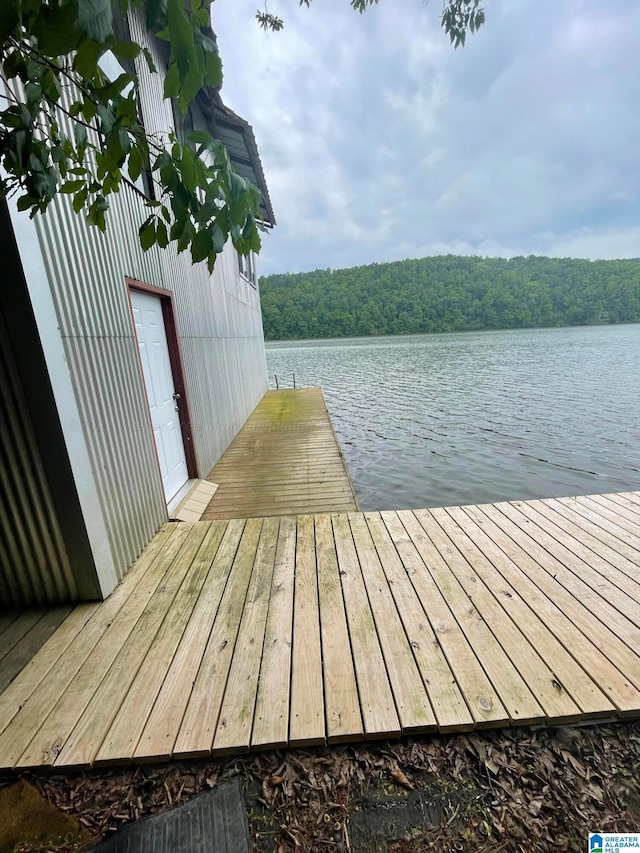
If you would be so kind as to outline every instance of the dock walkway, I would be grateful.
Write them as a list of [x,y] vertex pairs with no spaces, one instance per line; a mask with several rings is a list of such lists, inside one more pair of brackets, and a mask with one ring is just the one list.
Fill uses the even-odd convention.
[[0,697],[0,769],[50,766],[66,768],[154,761],[265,748],[397,737],[403,733],[442,732],[526,724],[546,724],[640,716],[640,492],[620,494],[384,513],[342,513],[167,524],[107,601],[77,606]]
[[267,392],[235,439],[208,476],[208,480],[218,484],[218,489],[202,516],[203,520],[294,515],[311,513],[357,511],[359,506],[320,388],[304,388]]

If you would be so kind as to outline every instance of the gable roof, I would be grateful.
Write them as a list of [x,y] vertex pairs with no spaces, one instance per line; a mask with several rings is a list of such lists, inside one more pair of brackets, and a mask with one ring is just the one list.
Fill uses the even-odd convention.
[[[253,129],[250,124],[223,103],[219,88],[206,87],[198,93],[197,100],[209,127],[211,135],[220,140],[227,148],[232,165],[236,172],[259,189],[261,194],[260,215],[264,224],[271,227],[275,226],[276,221]],[[168,63],[168,47],[165,41],[158,41],[158,47],[165,59]],[[217,44],[216,34],[209,26],[203,30]]]
[[252,127],[248,122],[239,116],[224,104],[218,91],[210,90],[213,112],[213,135],[223,143],[228,151],[232,165],[239,175],[249,181],[261,191],[261,199],[260,210],[264,223],[270,226],[275,226],[276,222],[262,165]]

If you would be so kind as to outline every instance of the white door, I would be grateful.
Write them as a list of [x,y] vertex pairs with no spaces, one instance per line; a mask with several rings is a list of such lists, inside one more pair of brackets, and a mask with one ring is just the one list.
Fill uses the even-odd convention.
[[131,295],[133,313],[148,401],[166,501],[170,500],[188,479],[188,473],[167,342],[161,300],[153,295],[132,290]]

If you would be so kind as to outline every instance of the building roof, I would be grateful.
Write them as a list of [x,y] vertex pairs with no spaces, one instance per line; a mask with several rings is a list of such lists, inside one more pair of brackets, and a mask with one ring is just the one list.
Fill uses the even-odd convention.
[[253,130],[250,124],[234,112],[223,103],[218,91],[210,91],[213,109],[214,129],[214,136],[224,144],[228,151],[232,165],[238,174],[250,182],[260,190],[261,196],[260,212],[265,225],[275,226],[276,222],[262,165]]

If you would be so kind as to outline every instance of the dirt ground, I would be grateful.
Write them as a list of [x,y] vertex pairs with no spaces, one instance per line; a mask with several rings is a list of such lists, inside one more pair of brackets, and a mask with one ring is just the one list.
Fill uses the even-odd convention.
[[[54,806],[81,826],[83,840],[47,846],[16,844],[14,851],[36,850],[77,853],[136,818],[171,807],[237,773],[244,783],[249,821],[257,853],[379,853],[421,853],[425,851],[523,851],[585,851],[588,831],[640,831],[640,721],[596,726],[506,730],[436,737],[424,736],[400,741],[263,753],[225,761],[180,762],[122,770],[98,770],[74,775],[21,775]],[[15,783],[15,777],[2,777],[0,789]]]

